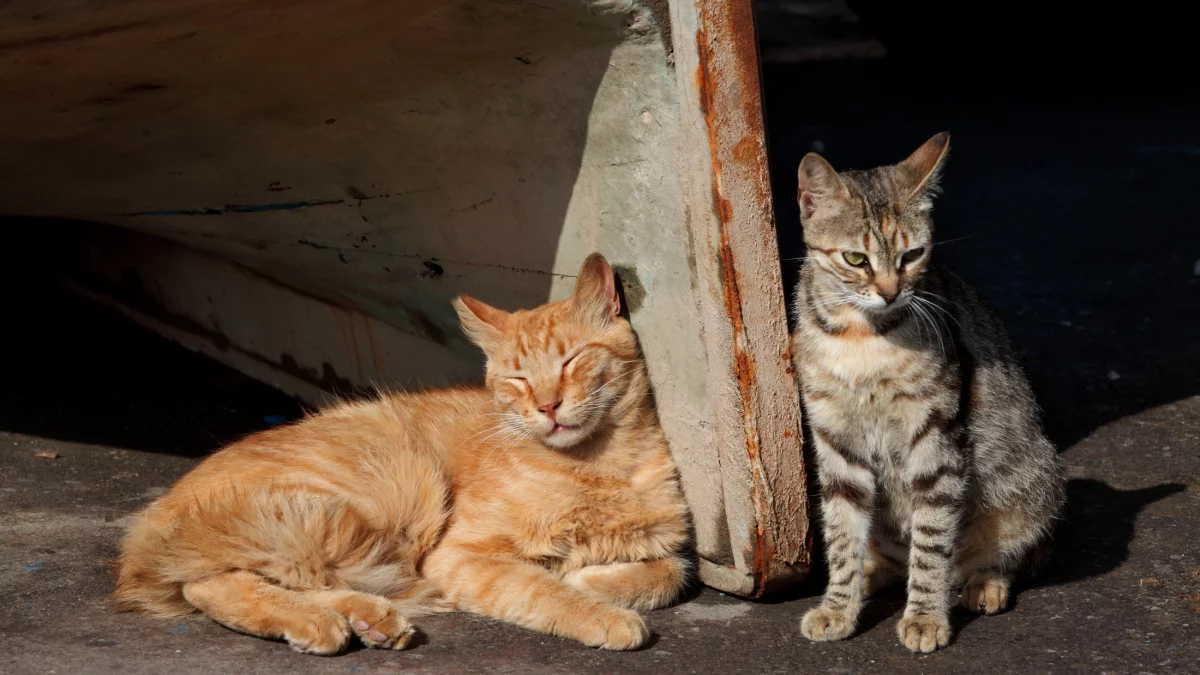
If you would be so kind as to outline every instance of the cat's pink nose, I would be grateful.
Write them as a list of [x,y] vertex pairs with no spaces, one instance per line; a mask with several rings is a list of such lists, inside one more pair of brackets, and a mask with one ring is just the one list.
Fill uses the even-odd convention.
[[554,402],[539,406],[537,409],[549,417],[551,421],[556,421],[556,411],[563,401],[559,400]]

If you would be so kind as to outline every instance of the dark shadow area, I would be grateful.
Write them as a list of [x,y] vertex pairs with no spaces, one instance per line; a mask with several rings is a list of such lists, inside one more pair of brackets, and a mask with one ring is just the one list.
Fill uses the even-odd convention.
[[[952,149],[935,215],[937,229],[934,259],[962,275],[996,306],[1009,327],[1037,389],[1051,438],[1063,451],[1103,424],[1200,392],[1200,276],[1193,270],[1200,258],[1200,230],[1194,221],[1200,202],[1194,179],[1200,167],[1200,100],[1193,79],[1169,77],[1159,61],[1175,43],[1159,45],[1163,32],[1135,32],[1141,17],[1123,35],[1121,54],[1130,77],[1113,77],[1101,34],[1066,29],[1055,12],[1034,35],[1017,30],[1042,21],[1042,11],[1011,11],[1021,22],[1002,21],[988,31],[984,19],[954,23],[958,9],[941,16],[930,9],[946,3],[915,3],[912,14],[889,30],[874,34],[866,19],[855,30],[884,42],[890,54],[884,58],[765,63],[764,84],[777,223],[786,284],[793,288],[803,247],[795,201],[797,164],[805,153],[817,149],[838,168],[865,168],[900,161],[938,130],[950,130]],[[887,24],[888,11],[863,16]],[[935,45],[938,58],[930,60],[928,50]],[[1001,36],[1008,48],[993,48]],[[1169,11],[1154,20],[1167,23]]]
[[1029,581],[1032,586],[1067,584],[1107,574],[1128,560],[1131,543],[1136,535],[1135,522],[1139,513],[1151,504],[1186,490],[1188,486],[1178,483],[1171,483],[1133,490],[1121,490],[1095,479],[1072,479],[1067,485],[1067,504],[1048,563],[1042,574]]
[[[193,353],[139,326],[115,312],[62,290],[46,273],[44,257],[12,257],[0,275],[0,302],[7,321],[1,342],[5,356],[3,384],[0,388],[0,430],[64,440],[199,457],[241,436],[304,414],[296,400],[199,354]],[[14,237],[14,251],[31,250]]]
[[994,5],[978,5],[950,0],[922,0],[900,3],[883,0],[847,0],[845,4],[861,18],[864,29],[885,45],[891,58],[915,76],[952,86],[1005,83],[1026,84],[1032,81],[1070,90],[1082,83],[1098,84],[1108,88],[1127,89],[1139,82],[1157,83],[1176,79],[1175,63],[1181,65],[1190,58],[1192,30],[1185,5],[1167,0],[1150,0],[1113,9],[1094,4],[1017,0]]

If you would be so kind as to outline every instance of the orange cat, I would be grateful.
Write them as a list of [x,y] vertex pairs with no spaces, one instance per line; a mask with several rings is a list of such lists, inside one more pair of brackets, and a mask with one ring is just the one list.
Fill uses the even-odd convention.
[[366,646],[403,649],[415,633],[408,616],[455,609],[482,614],[607,649],[636,649],[649,635],[637,611],[674,602],[687,580],[688,515],[653,404],[634,331],[621,316],[612,271],[603,257],[595,253],[584,263],[572,299],[510,314],[463,295],[454,303],[466,331],[487,355],[487,388],[461,388],[413,394],[386,394],[376,400],[345,403],[289,426],[261,432],[215,453],[144,510],[127,535],[116,567],[115,597],[122,607],[166,617],[201,611],[227,627],[261,637],[284,638],[297,651],[331,655],[345,648],[353,632]]

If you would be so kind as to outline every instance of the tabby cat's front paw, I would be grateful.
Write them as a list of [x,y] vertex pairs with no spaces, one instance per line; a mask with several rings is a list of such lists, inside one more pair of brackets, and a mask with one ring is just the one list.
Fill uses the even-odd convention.
[[630,650],[637,649],[645,645],[649,638],[649,633],[641,616],[636,611],[616,609],[611,613],[603,617],[600,621],[602,629],[602,639],[593,643],[589,642],[590,645],[609,650]]
[[916,652],[929,653],[938,648],[944,647],[949,643],[950,627],[947,618],[930,614],[914,613],[903,617],[898,624],[898,635],[900,639],[909,650]]
[[854,619],[846,609],[835,609],[822,605],[811,610],[804,615],[801,624],[801,631],[804,636],[813,641],[833,641],[845,639],[853,633],[855,626]]

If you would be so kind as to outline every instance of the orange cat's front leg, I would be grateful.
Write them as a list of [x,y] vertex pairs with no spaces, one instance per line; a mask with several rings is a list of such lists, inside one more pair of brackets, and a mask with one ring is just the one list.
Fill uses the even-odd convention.
[[566,573],[562,580],[567,584],[598,596],[617,606],[633,609],[655,609],[672,604],[679,596],[687,582],[689,564],[684,559],[671,557],[658,560],[591,565]]
[[614,606],[596,596],[572,587],[551,575],[545,568],[520,559],[480,554],[444,545],[429,556],[425,570],[426,575],[437,582],[446,594],[460,609],[514,623],[536,631],[575,639],[589,646],[615,650],[637,649],[648,640],[648,632],[642,619],[636,612]]
[[183,595],[189,603],[217,622],[234,630],[260,637],[285,639],[293,649],[305,653],[328,655],[339,653],[345,648],[351,636],[350,626],[343,616],[298,592],[282,588],[249,571],[235,570],[183,585]]

